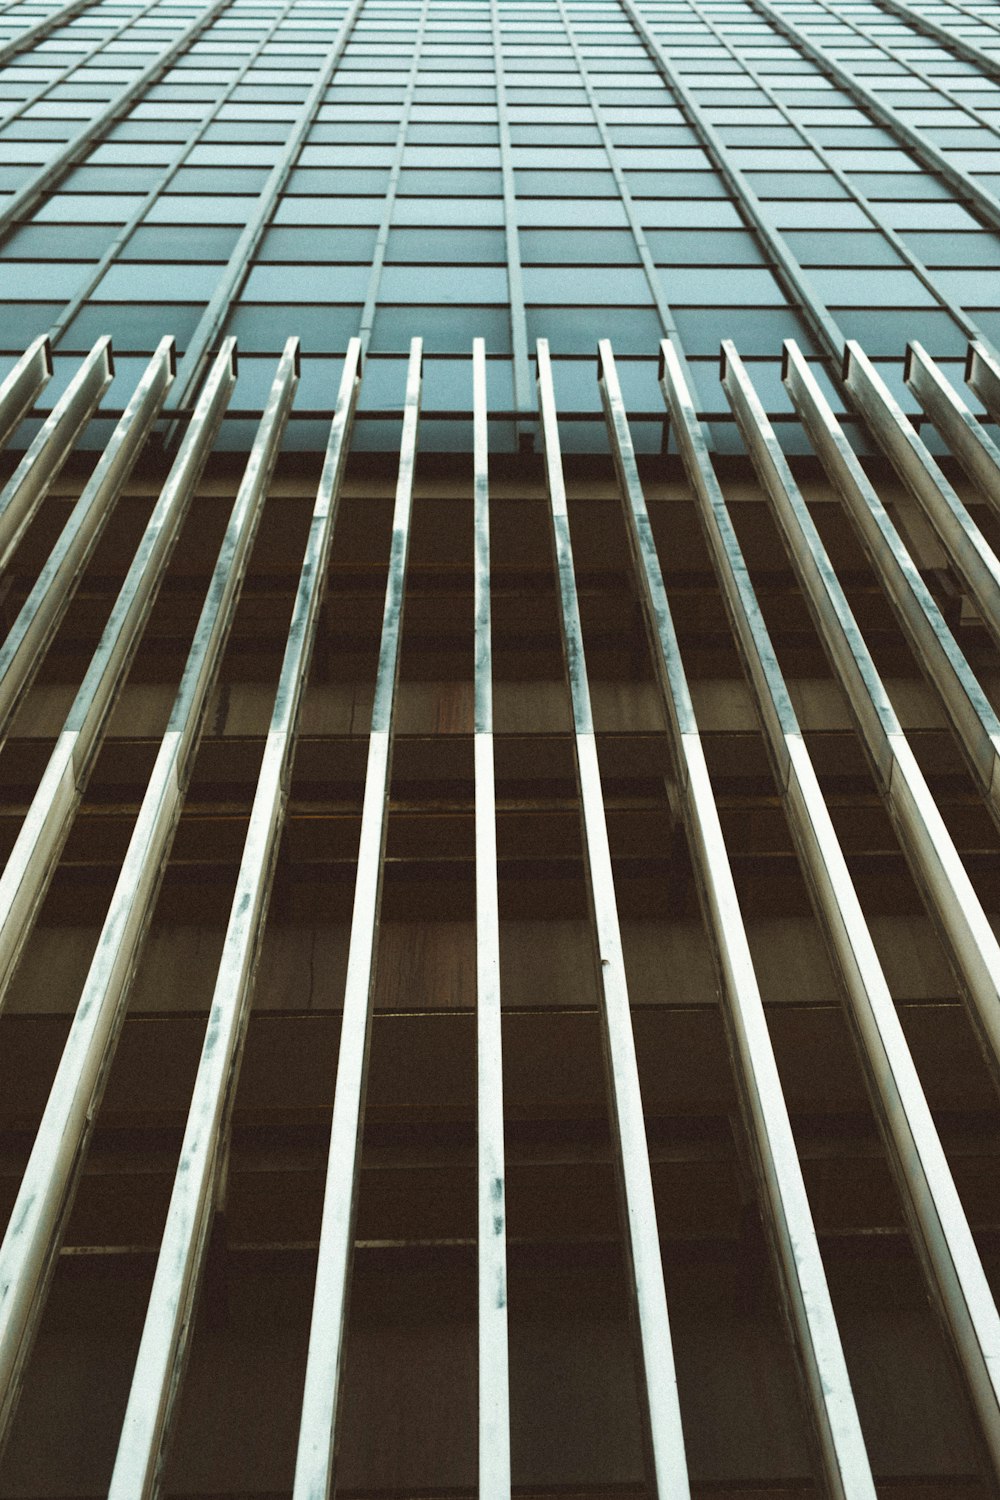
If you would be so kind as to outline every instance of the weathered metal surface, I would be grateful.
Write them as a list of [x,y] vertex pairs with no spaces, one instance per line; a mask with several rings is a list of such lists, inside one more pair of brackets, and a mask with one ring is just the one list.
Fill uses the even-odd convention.
[[856,727],[905,854],[961,982],[988,1061],[1000,1078],[1000,946],[904,733],[824,545],[756,393],[732,343],[723,344],[723,382],[830,664],[846,695]]
[[[773,1247],[788,1318],[795,1336],[820,1463],[830,1495],[872,1500],[874,1484],[814,1226],[701,739],[689,701],[624,413],[609,348],[602,361],[602,387],[659,684],[668,704],[681,785],[681,803],[704,915],[717,967],[734,1065],[755,1161],[765,1221]],[[745,570],[679,361],[668,340],[661,345],[661,387],[713,558],[722,562],[725,593],[744,586]],[[741,647],[756,688],[775,679],[770,643],[754,608],[742,623]],[[768,730],[777,735],[791,712],[783,690],[767,698]],[[777,757],[778,776],[784,784],[791,773],[786,744]]]
[[0,651],[0,742],[4,738],[17,708],[41,664],[53,636],[75,592],[81,576],[157,418],[174,373],[174,340],[166,337],[153,356],[58,539],[41,570]]
[[638,1335],[642,1410],[651,1484],[660,1500],[685,1500],[690,1493],[662,1266],[616,894],[603,795],[573,557],[548,341],[537,341],[538,393],[555,567],[558,581],[562,643],[573,717],[573,739],[598,982],[612,1124],[622,1203],[623,1234]]
[[838,838],[797,719],[719,484],[712,471],[701,465],[694,483],[703,529],[764,732],[776,780],[817,915],[838,972],[875,1112],[932,1292],[956,1348],[995,1465],[1000,1461],[1000,1319]]
[[293,1491],[294,1500],[325,1500],[334,1487],[337,1426],[354,1242],[354,1230],[377,956],[393,741],[408,556],[410,542],[422,378],[422,341],[416,338],[411,343],[384,609],[372,712],[334,1102],[306,1374]]
[[182,524],[235,384],[235,342],[229,339],[220,351],[170,472],[144,532],[109,619],[65,722],[0,879],[0,1004],[4,996],[61,852],[116,698],[138,645]]
[[484,340],[476,339],[473,351],[474,478],[474,708],[477,1020],[477,1131],[479,1386],[479,1494],[482,1500],[507,1500],[511,1490],[507,1302],[506,1213],[499,920],[493,710],[487,366]]
[[98,341],[47,418],[0,494],[0,570],[6,568],[16,547],[87,422],[97,408],[113,377],[113,367],[110,338],[105,337]]

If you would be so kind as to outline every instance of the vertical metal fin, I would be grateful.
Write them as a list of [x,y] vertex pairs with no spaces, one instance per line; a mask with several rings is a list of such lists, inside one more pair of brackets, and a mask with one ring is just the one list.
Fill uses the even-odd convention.
[[337,1423],[347,1319],[374,989],[388,813],[393,738],[407,565],[409,551],[422,375],[422,340],[411,341],[389,564],[370,733],[333,1114],[307,1364],[292,1500],[326,1500],[334,1484]]
[[18,1392],[19,1376],[42,1308],[94,1120],[123,1021],[131,980],[151,917],[187,785],[191,756],[199,737],[205,704],[219,664],[294,388],[296,350],[287,350],[235,503],[168,724],[138,814],[123,864],[29,1159],[0,1254],[0,1421],[7,1430]]
[[94,412],[114,376],[110,337],[103,337],[95,345],[44,423],[0,494],[0,570],[7,567],[14,551],[83,429]]
[[996,513],[1000,515],[1000,450],[935,362],[916,340],[908,343],[904,372],[905,381],[948,444],[957,459]]
[[992,708],[822,392],[809,366],[793,340],[784,345],[784,382],[810,440],[843,499],[848,514],[901,627],[927,677],[937,689],[978,786],[1000,819],[1000,721]]
[[[360,382],[360,344],[355,338],[348,349],[293,608],[292,617],[220,963],[109,1494],[115,1500],[150,1500],[157,1492],[174,1400],[178,1389],[225,1156],[229,1122],[285,810],[300,710],[327,580],[329,556]],[[294,394],[298,354],[297,341],[290,341],[268,405],[275,449]],[[261,449],[251,480],[265,494],[273,455]]]
[[965,507],[875,369],[856,342],[850,340],[844,356],[844,385],[880,444],[924,512],[952,562],[971,593],[996,641],[1000,644],[1000,562]]
[[138,645],[181,526],[235,384],[235,340],[228,340],[218,355],[185,437],[140,542],[107,624],[68,715],[0,879],[0,1006],[49,884],[116,699]]
[[[714,476],[703,471],[695,490],[699,517],[761,721],[775,777],[818,918],[840,978],[850,1020],[885,1146],[932,1292],[959,1359],[995,1465],[1000,1461],[1000,1408],[997,1375],[1000,1352],[1000,1320],[855,889],[807,749],[720,488]],[[605,367],[614,371],[609,349]]]
[[0,742],[7,733],[12,718],[32,680],[76,590],[81,577],[155,421],[174,375],[174,339],[162,339],[57,540],[0,650]]
[[824,546],[758,398],[733,345],[723,344],[723,383],[833,671],[845,693],[870,764],[911,869],[939,931],[971,1011],[987,1061],[1000,1082],[1000,946],[899,723]]
[[49,338],[44,334],[33,341],[0,385],[0,451],[4,448],[18,425],[52,375],[52,356]]
[[580,796],[585,868],[596,944],[596,962],[614,1144],[623,1210],[623,1234],[640,1357],[642,1415],[651,1483],[658,1500],[686,1500],[690,1493],[647,1143],[615,887],[595,735],[569,525],[548,341],[537,341],[538,393],[554,555],[558,582],[563,650],[572,706],[574,755]]
[[509,1500],[511,1486],[510,1463],[507,1299],[506,1208],[495,770],[494,766],[487,381],[485,341],[477,337],[473,349],[474,484],[474,704],[477,1021],[479,1500]]
[[[601,361],[602,394],[655,667],[670,726],[686,831],[708,933],[716,961],[734,1065],[758,1173],[764,1219],[772,1245],[791,1329],[794,1336],[825,1482],[832,1496],[874,1500],[874,1486],[819,1249],[699,731],[690,702],[610,349],[604,348]],[[661,346],[661,384],[686,472],[701,512],[712,525],[719,525],[718,485],[676,353],[667,340]],[[767,663],[757,663],[754,675],[763,675]]]

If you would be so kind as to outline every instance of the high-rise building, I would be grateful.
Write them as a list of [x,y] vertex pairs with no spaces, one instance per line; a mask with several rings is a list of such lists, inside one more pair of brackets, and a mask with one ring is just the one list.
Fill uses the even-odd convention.
[[0,1500],[317,1500],[334,1492],[377,1500],[573,1500],[806,1497],[981,1500],[1000,1478],[1000,666],[1000,7],[975,0],[0,0],[0,831],[0,1130],[5,1233],[0,1248]]

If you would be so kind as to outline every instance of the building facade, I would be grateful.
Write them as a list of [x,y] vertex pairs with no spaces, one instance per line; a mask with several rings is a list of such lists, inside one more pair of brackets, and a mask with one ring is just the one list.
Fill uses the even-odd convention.
[[34,0],[0,3],[0,789],[0,1182],[0,1497],[384,1497],[806,1497],[980,1500],[1000,1477],[1000,1150],[996,1090],[1000,1069],[1000,11],[981,0]]

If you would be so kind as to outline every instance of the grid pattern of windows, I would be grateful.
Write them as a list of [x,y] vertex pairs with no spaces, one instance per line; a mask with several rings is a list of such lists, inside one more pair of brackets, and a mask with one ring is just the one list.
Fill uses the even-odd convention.
[[968,338],[1000,339],[1000,29],[990,7],[924,0],[422,0],[99,0],[83,5],[0,7],[0,229],[7,362],[37,333],[51,332],[63,377],[100,334],[111,333],[122,376],[106,398],[112,408],[165,331],[176,335],[182,363],[175,402],[187,406],[222,335],[237,334],[242,358],[237,407],[259,410],[285,338],[301,335],[305,363],[298,412],[325,410],[348,338],[360,332],[372,369],[365,396],[370,411],[400,406],[410,337],[425,339],[427,411],[461,418],[471,404],[462,364],[476,335],[485,337],[512,442],[536,407],[530,353],[538,336],[550,339],[558,396],[583,441],[598,400],[592,365],[598,338],[613,335],[631,409],[657,413],[656,351],[664,334],[681,346],[703,413],[721,418],[713,369],[724,336],[750,360],[774,416],[790,414],[779,373],[781,339],[795,336],[820,368],[836,369],[845,339],[860,337],[904,402],[900,368],[909,338],[946,363],[960,360]]

